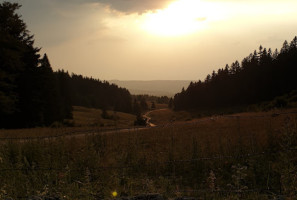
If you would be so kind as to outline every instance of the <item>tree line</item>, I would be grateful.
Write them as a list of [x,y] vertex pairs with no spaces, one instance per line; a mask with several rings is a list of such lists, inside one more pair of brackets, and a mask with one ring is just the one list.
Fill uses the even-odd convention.
[[168,96],[157,96],[144,94],[142,95],[132,95],[133,98],[139,100],[137,101],[141,101],[142,98],[146,99],[145,100],[145,101],[150,102],[154,102],[160,104],[168,104],[170,99]]
[[218,109],[237,106],[246,106],[271,100],[275,97],[288,93],[293,90],[297,89],[297,80],[296,76],[297,72],[297,37],[295,37],[290,43],[285,41],[280,51],[276,50],[267,49],[260,46],[258,51],[255,51],[245,58],[244,58],[240,64],[238,61],[233,62],[230,67],[228,64],[223,68],[214,71],[206,77],[204,81],[191,82],[187,89],[183,89],[180,93],[176,94],[174,98],[174,107],[176,110],[187,109],[201,110],[210,109]]
[[41,126],[47,126],[57,121],[62,123],[64,119],[72,119],[72,106],[74,105],[98,108],[113,109],[119,111],[128,112],[132,112],[132,100],[129,91],[107,82],[74,74],[70,75],[62,70],[55,72],[53,71],[46,53],[42,58],[39,53],[41,49],[34,46],[34,37],[30,33],[25,23],[16,12],[21,6],[17,3],[4,2],[0,4],[0,128],[17,128]]
[[109,82],[87,77],[80,75],[75,74],[69,75],[69,73],[62,70],[60,70],[54,73],[58,76],[58,80],[62,81],[65,85],[61,87],[66,87],[63,93],[70,98],[70,104],[72,105],[111,110],[119,111],[128,113],[132,113],[132,98],[129,91],[125,88],[121,88],[114,84],[110,84]]

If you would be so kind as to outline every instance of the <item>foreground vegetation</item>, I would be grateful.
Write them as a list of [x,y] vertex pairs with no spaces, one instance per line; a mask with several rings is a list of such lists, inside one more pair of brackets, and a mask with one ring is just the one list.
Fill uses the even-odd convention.
[[168,124],[161,127],[143,130],[91,135],[83,137],[69,137],[41,140],[1,140],[0,153],[0,199],[10,198],[14,199],[34,196],[56,196],[62,199],[91,199],[112,198],[111,193],[116,190],[120,196],[133,195],[143,193],[160,193],[169,198],[184,196],[190,196],[207,199],[271,199],[275,198],[296,199],[297,184],[296,163],[297,137],[296,116],[295,111],[290,110],[285,114],[280,115],[276,112],[266,113],[245,113],[238,115],[222,116]]
[[[98,132],[103,132],[127,128],[133,128],[134,123],[135,119],[135,115],[119,112],[111,111],[106,111],[106,116],[103,115],[103,110],[99,109],[89,108],[77,106],[73,106],[73,119],[65,121],[62,123],[57,122],[53,123],[51,127],[44,127],[24,129],[6,129],[0,130],[0,139],[6,138],[32,138],[61,137],[70,135],[78,135],[91,133]],[[67,123],[67,126],[64,124]]]
[[[46,54],[40,60],[39,49],[34,46],[34,38],[28,31],[25,24],[15,12],[20,6],[15,3],[3,2],[0,6],[0,43],[1,73],[0,86],[0,128],[51,126],[51,128],[43,128],[8,130],[0,130],[0,199],[29,199],[33,196],[42,197],[56,197],[60,199],[105,199],[112,198],[111,193],[115,191],[122,197],[143,193],[159,193],[168,198],[187,196],[206,199],[297,199],[297,181],[297,139],[296,110],[281,111],[275,110],[264,113],[244,113],[225,116],[218,116],[195,119],[187,112],[174,112],[164,107],[165,102],[177,109],[185,109],[209,112],[198,114],[202,116],[210,115],[210,109],[223,110],[232,106],[244,107],[253,104],[255,110],[268,110],[296,105],[296,73],[297,37],[289,45],[286,41],[280,53],[261,48],[242,61],[241,67],[238,61],[208,76],[204,82],[191,83],[188,88],[175,96],[174,101],[165,97],[156,98],[144,95],[134,97],[134,102],[128,91],[105,82],[62,71],[53,72]],[[147,114],[147,119],[159,126],[155,128],[127,129],[129,127],[146,123],[142,116],[146,110],[163,108]],[[134,123],[135,116],[114,111],[132,112],[141,123]],[[90,108],[76,106],[72,113],[72,105],[86,106]]]

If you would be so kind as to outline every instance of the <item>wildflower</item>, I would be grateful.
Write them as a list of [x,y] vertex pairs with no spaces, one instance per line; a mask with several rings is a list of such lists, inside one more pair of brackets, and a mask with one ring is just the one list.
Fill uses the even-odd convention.
[[115,191],[113,191],[112,194],[113,197],[117,197],[118,193]]

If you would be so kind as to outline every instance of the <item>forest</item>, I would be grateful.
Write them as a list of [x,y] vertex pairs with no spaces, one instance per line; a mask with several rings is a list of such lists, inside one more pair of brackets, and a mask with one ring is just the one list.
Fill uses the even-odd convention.
[[5,2],[0,5],[0,128],[24,128],[40,126],[48,126],[55,122],[62,122],[66,119],[72,119],[72,106],[75,105],[89,107],[110,109],[118,111],[131,112],[132,106],[132,100],[129,91],[107,82],[74,74],[70,75],[62,70],[54,72],[51,66],[47,55],[40,56],[40,48],[34,46],[34,37],[29,31],[26,24],[16,12],[20,8],[20,4]]
[[[243,107],[271,100],[278,96],[281,96],[297,89],[297,81],[296,77],[297,71],[297,36],[290,43],[286,41],[284,42],[280,52],[276,49],[273,53],[271,49],[267,49],[260,46],[258,51],[255,51],[245,58],[244,58],[240,64],[238,61],[233,62],[230,67],[228,64],[223,68],[214,71],[206,77],[204,81],[191,82],[187,89],[183,89],[180,93],[176,94],[174,98],[174,106],[176,110],[188,109],[189,110],[221,109],[238,106]],[[281,102],[277,107],[283,106]]]
[[[40,55],[41,49],[35,46],[34,37],[17,11],[20,7],[18,3],[0,2],[0,199],[11,200],[23,199],[34,200],[149,200],[196,200],[203,199],[222,200],[257,199],[261,200],[284,199],[293,200],[297,199],[297,78],[297,36],[290,42],[285,41],[280,51],[261,47],[240,62],[237,61],[208,75],[204,81],[192,82],[172,99],[165,96],[131,95],[129,91],[109,82],[61,70],[53,71],[48,54]],[[235,107],[245,108],[275,100],[272,109],[236,113]],[[232,113],[222,113],[225,115],[196,116],[196,111],[207,110],[219,111],[231,107]],[[287,99],[295,103],[291,108],[285,107]]]

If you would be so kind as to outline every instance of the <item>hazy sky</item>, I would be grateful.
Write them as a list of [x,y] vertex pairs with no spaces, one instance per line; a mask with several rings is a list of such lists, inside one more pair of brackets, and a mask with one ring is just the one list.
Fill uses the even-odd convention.
[[297,0],[291,0],[142,0],[13,0],[23,5],[19,12],[27,24],[29,29],[35,36],[36,46],[42,47],[42,53],[46,52],[51,62],[53,69],[63,69],[72,72],[106,80],[114,79],[125,80],[195,80],[202,79],[214,69],[222,68],[236,60],[240,61],[260,45],[274,49],[281,47],[284,40],[292,40],[297,34]]

